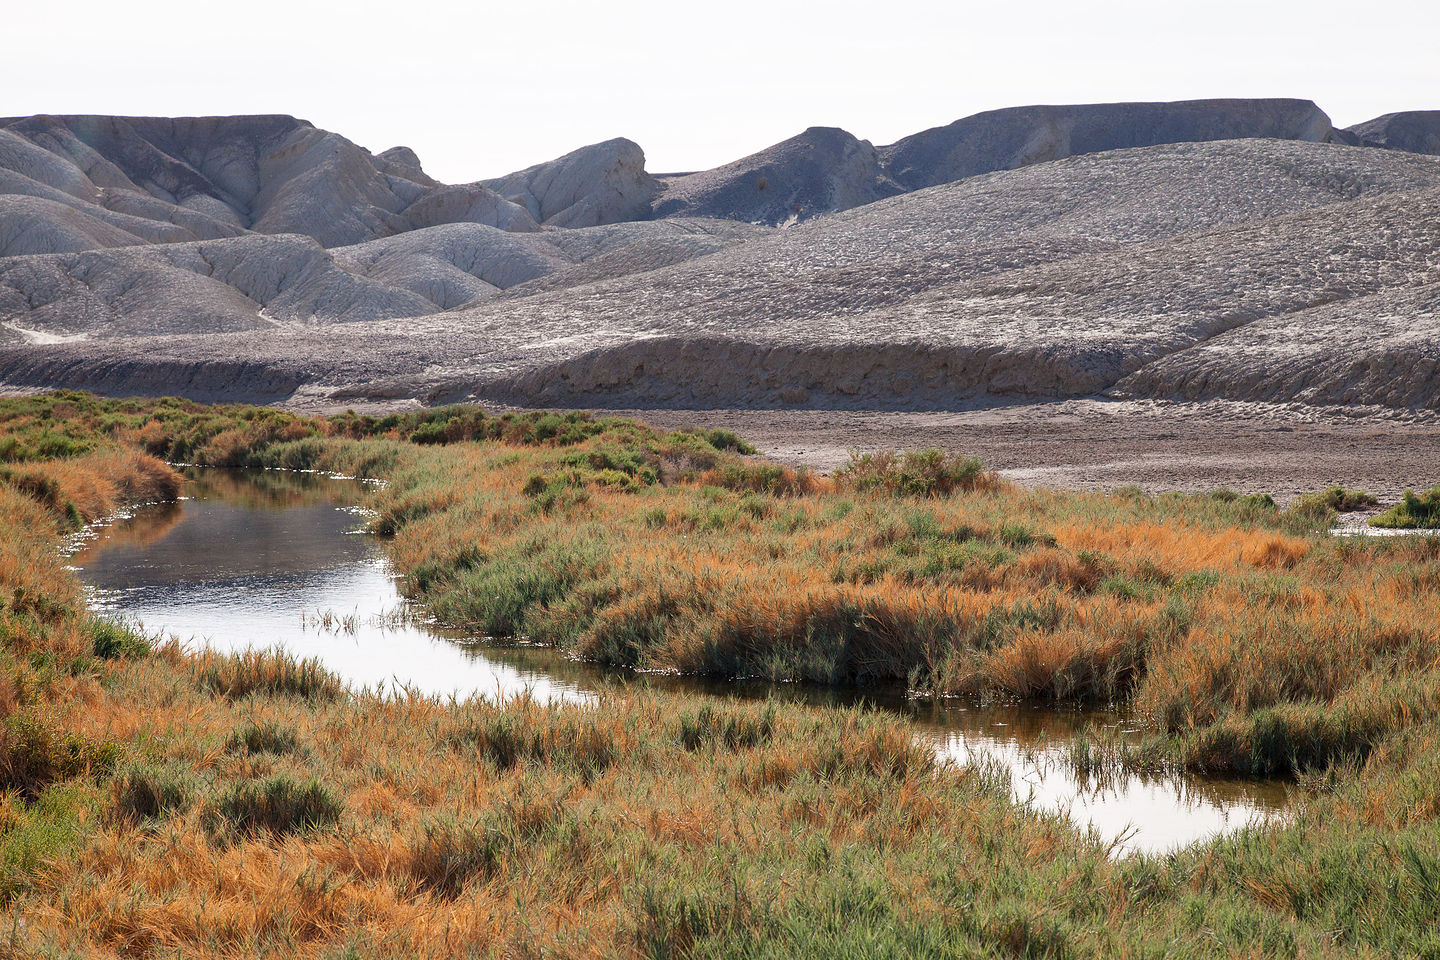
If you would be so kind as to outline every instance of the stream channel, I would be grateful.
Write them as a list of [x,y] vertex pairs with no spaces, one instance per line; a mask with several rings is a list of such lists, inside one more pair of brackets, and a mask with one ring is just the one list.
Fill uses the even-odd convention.
[[482,642],[426,622],[405,605],[379,539],[365,533],[359,481],[280,471],[234,471],[191,468],[181,501],[142,507],[109,523],[92,527],[77,543],[72,559],[96,609],[160,634],[223,651],[282,646],[298,657],[314,657],[354,687],[406,689],[429,695],[502,697],[526,691],[541,699],[585,700],[615,681],[648,683],[671,692],[744,698],[774,697],[821,705],[867,703],[902,716],[942,754],[963,763],[987,758],[1008,770],[1016,798],[1042,809],[1066,812],[1079,828],[1091,827],[1121,852],[1160,852],[1284,813],[1288,791],[1284,783],[1175,776],[1124,776],[1117,783],[1079,780],[1062,760],[1063,746],[1076,731],[1103,724],[1136,733],[1123,715],[1101,711],[907,698],[903,691],[833,690],[796,685],[705,680],[652,673],[632,674],[574,661],[554,649]]

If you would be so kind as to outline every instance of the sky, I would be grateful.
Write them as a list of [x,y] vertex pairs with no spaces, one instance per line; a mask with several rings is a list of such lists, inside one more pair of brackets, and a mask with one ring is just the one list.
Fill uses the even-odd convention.
[[293,114],[378,152],[401,143],[416,150],[429,174],[450,183],[496,176],[610,137],[626,136],[643,146],[652,173],[705,169],[740,157],[816,125],[839,126],[878,145],[984,110],[1028,104],[1282,96],[1314,99],[1340,127],[1400,109],[1440,109],[1440,3],[1403,0],[1352,3],[1233,0],[1086,3],[1082,0],[993,0],[987,3],[893,0],[810,2],[730,0],[724,4],[614,0],[602,3],[504,2],[248,0],[245,4],[0,0],[0,116],[58,113],[149,115]]

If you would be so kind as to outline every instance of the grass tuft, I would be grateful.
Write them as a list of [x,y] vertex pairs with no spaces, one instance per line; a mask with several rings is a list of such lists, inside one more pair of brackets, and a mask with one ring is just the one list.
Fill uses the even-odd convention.
[[317,659],[298,659],[283,649],[267,651],[250,650],[226,655],[205,650],[194,661],[195,675],[201,688],[231,699],[238,699],[257,694],[267,696],[288,696],[316,702],[336,701],[345,694],[345,686],[340,679],[325,669]]
[[273,721],[251,721],[235,731],[226,741],[226,752],[246,755],[269,754],[279,755],[294,754],[300,751],[299,740],[295,732]]
[[89,631],[92,639],[94,655],[103,659],[137,659],[147,655],[151,649],[151,644],[148,638],[124,624],[98,617],[90,620]]
[[283,774],[260,781],[242,781],[231,786],[213,801],[207,811],[207,821],[213,830],[255,835],[263,832],[275,835],[300,833],[333,825],[340,818],[343,806],[330,790],[315,780],[299,781]]
[[189,805],[192,793],[192,779],[190,775],[171,768],[145,764],[134,764],[123,768],[115,776],[110,786],[114,813],[123,822],[138,824],[156,820],[183,809]]

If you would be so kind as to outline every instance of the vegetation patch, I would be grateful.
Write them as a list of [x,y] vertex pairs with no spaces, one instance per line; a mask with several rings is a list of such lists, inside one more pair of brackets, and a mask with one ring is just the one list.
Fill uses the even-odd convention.
[[160,819],[187,807],[192,799],[192,777],[176,769],[149,764],[132,764],[119,771],[111,782],[111,793],[114,813],[122,821],[133,824],[142,824]]
[[1418,495],[1411,491],[1405,492],[1400,503],[1371,520],[1371,525],[1379,528],[1394,529],[1440,529],[1440,485]]
[[[494,416],[467,406],[381,417],[303,417],[279,411],[59,394],[0,401],[0,437],[12,437],[0,492],[0,894],[16,918],[10,941],[21,955],[454,956],[473,948],[514,956],[1340,956],[1433,954],[1440,769],[1440,543],[1430,538],[1330,539],[1330,515],[1352,498],[1323,495],[1303,510],[1236,494],[1072,493],[1019,489],[960,457],[892,453],[828,478],[754,460],[723,434],[657,431],[629,421],[547,412]],[[451,702],[347,689],[317,665],[274,653],[219,654],[143,644],[90,615],[57,547],[62,530],[139,498],[164,496],[169,475],[160,460],[314,469],[387,480],[367,495],[409,595],[448,623],[558,646],[578,657],[689,673],[855,685],[901,683],[937,695],[1124,704],[1146,729],[1073,744],[1070,761],[1096,779],[1177,769],[1291,778],[1306,798],[1289,817],[1159,857],[1119,857],[1066,821],[1018,804],[996,776],[942,762],[903,720],[871,712],[664,695],[634,684],[583,704]]]
[[23,797],[35,797],[52,783],[81,776],[100,775],[108,771],[121,756],[120,746],[113,741],[94,738],[62,727],[56,718],[45,718],[30,712],[13,714],[0,725],[0,791],[18,791]]
[[270,754],[277,755],[294,754],[300,751],[299,738],[293,730],[274,721],[250,721],[235,731],[226,741],[226,748],[228,752],[246,755]]
[[849,462],[836,473],[836,481],[843,486],[863,492],[877,490],[900,496],[944,496],[996,485],[995,475],[986,472],[979,458],[950,454],[934,448],[921,451],[851,453]]

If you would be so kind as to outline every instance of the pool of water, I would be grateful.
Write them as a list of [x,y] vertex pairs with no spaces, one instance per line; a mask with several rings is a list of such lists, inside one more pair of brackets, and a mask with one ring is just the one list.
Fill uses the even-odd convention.
[[634,675],[573,661],[549,648],[487,644],[425,622],[401,597],[379,541],[364,532],[365,514],[355,505],[364,495],[358,482],[300,473],[191,470],[182,501],[145,507],[89,530],[76,543],[73,561],[96,609],[187,642],[225,651],[282,646],[298,656],[317,658],[353,686],[441,695],[502,697],[527,691],[543,699],[587,700],[608,683],[645,683],[676,692],[753,698],[776,697],[819,705],[867,703],[903,716],[945,757],[964,763],[987,761],[1007,769],[1017,797],[1044,809],[1065,811],[1082,827],[1089,826],[1124,851],[1161,851],[1280,813],[1286,802],[1286,787],[1275,783],[1215,780],[1184,776],[1082,782],[1061,761],[1061,747],[1075,732],[1101,725],[1132,732],[1126,717],[1114,713],[952,701],[919,702],[898,691],[845,691],[750,682],[720,682],[653,674]]

